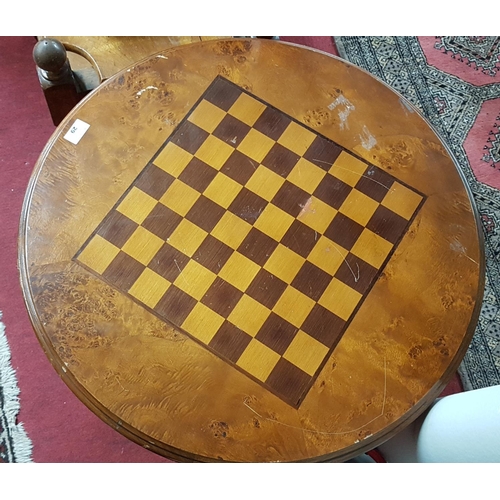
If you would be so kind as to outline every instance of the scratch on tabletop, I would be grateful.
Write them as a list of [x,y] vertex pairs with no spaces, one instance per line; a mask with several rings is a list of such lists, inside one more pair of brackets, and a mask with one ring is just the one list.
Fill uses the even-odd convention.
[[332,249],[333,247],[339,254],[341,256],[348,267],[353,277],[356,284],[359,281],[360,277],[360,270],[359,265],[356,261],[357,271],[357,276],[354,272],[352,268],[349,263],[336,246],[332,245]]
[[377,142],[375,138],[370,132],[366,126],[365,124],[363,127],[363,133],[359,135],[363,149],[370,150],[377,144]]
[[190,286],[189,285],[189,284],[184,276],[180,267],[178,264],[176,259],[173,260],[176,266],[179,271],[180,275],[184,281],[186,285]]
[[479,266],[479,263],[477,262],[469,256],[468,255],[464,253],[465,257],[466,257],[477,265]]
[[117,375],[115,375],[115,379],[118,384],[122,389],[123,391],[128,392],[129,392],[129,390],[124,388],[124,387],[119,380]]
[[[374,179],[367,175],[362,174],[361,177],[368,179],[373,182],[378,184],[383,187],[389,191],[391,191],[391,188],[390,188],[378,181]],[[359,175],[359,173],[353,170],[342,167],[336,165],[336,168],[350,172]],[[312,161],[316,161],[327,165],[332,165],[331,162],[328,162],[317,159],[313,159]]]
[[347,119],[351,112],[355,110],[355,106],[343,95],[341,94],[330,104],[327,106],[329,110],[333,111],[335,109],[339,106],[343,106],[338,111],[338,116],[340,120],[340,129],[344,130],[345,126],[349,130],[349,126],[347,120]]
[[143,89],[137,92],[136,94],[136,98],[141,96],[146,90],[158,90],[158,87],[152,86],[148,86]]
[[477,262],[473,259],[467,254],[467,248],[466,248],[455,238],[451,244],[450,243],[450,248],[454,251],[463,255],[474,263],[479,266],[479,263]]
[[308,212],[310,212],[314,214],[316,211],[315,209],[311,209],[312,201],[312,197],[309,197],[307,201],[304,205],[300,204],[298,205],[301,207],[301,211],[299,214],[297,218],[299,218]]
[[[380,414],[361,426],[351,430],[339,432],[335,432],[319,431],[302,427],[294,426],[263,416],[250,406],[247,403],[247,397],[243,402],[244,406],[245,406],[261,419],[265,420],[290,428],[313,434],[328,435],[343,435],[359,431],[366,427],[384,415],[387,396],[387,373],[386,358],[384,355],[384,388],[382,405]],[[364,440],[373,435],[372,433],[364,438]],[[355,441],[359,443],[359,440]]]

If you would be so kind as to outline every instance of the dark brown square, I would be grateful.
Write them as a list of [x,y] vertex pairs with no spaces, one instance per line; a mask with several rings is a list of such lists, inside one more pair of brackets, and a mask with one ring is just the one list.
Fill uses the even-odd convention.
[[175,281],[189,261],[189,257],[185,255],[167,243],[165,243],[150,262],[148,266],[152,270],[166,279],[171,282]]
[[265,135],[277,141],[290,123],[291,119],[281,112],[271,107],[267,107],[255,123],[253,127]]
[[180,126],[174,134],[170,141],[192,154],[194,155],[204,141],[205,141],[209,134],[205,131],[191,122],[186,120]]
[[286,180],[282,186],[271,201],[272,203],[294,217],[297,217],[306,204],[310,197],[308,193]]
[[288,175],[294,167],[300,158],[300,156],[286,148],[280,144],[276,143],[271,149],[262,161],[262,164],[274,172],[284,177]]
[[171,285],[157,304],[154,309],[163,318],[177,326],[181,326],[184,321],[195,306],[197,302],[195,299],[176,287],[175,285]]
[[301,329],[308,334],[328,347],[331,348],[337,344],[341,337],[345,327],[345,321],[318,304],[316,304],[311,311],[303,324],[302,323]]
[[230,361],[234,363],[237,361],[252,339],[250,336],[227,321],[225,321],[219,330],[210,342],[209,345],[212,349]]
[[394,178],[382,170],[374,166],[370,166],[359,180],[355,187],[360,191],[379,202],[381,202],[394,183]]
[[208,232],[212,230],[225,212],[226,210],[211,200],[202,195],[201,195],[186,215],[186,219],[187,219]]
[[255,338],[277,353],[283,355],[295,336],[299,328],[297,328],[279,316],[274,313],[271,313],[257,334]]
[[228,246],[211,235],[208,235],[192,257],[196,261],[208,269],[215,273],[218,273],[227,261],[233,252],[233,249]]
[[204,97],[204,99],[224,110],[228,111],[241,94],[243,92],[238,87],[225,80],[218,78],[208,90]]
[[175,179],[173,176],[151,163],[146,167],[137,180],[134,185],[157,200],[160,199]]
[[328,274],[307,260],[295,277],[291,284],[295,288],[300,291],[305,295],[316,301],[320,299],[321,296],[333,278]]
[[203,192],[212,181],[217,174],[217,170],[211,167],[194,156],[179,176],[179,179],[199,192]]
[[267,201],[244,187],[238,194],[229,207],[228,210],[235,215],[236,215],[250,224],[254,224],[264,209],[267,204]]
[[182,220],[181,216],[174,212],[164,205],[159,202],[153,209],[143,222],[143,227],[144,227],[162,239],[166,241]]
[[335,277],[344,283],[362,294],[366,292],[379,272],[378,270],[353,254],[349,253],[337,271]]
[[221,172],[237,182],[243,185],[247,182],[254,173],[259,165],[259,163],[237,150],[235,150],[225,163],[221,170]]
[[145,266],[122,251],[120,251],[104,272],[102,275],[106,280],[122,291],[128,291],[142,273],[145,268]]
[[252,282],[246,290],[247,295],[251,297],[268,308],[272,309],[287,287],[287,284],[275,276],[264,269],[260,269]]
[[329,174],[327,174],[317,187],[313,194],[321,200],[336,209],[339,209],[342,204],[352,190],[352,187],[348,185],[339,179]]
[[108,215],[99,228],[97,233],[111,243],[120,248],[121,248],[137,228],[138,224],[116,210],[112,210]]
[[308,160],[324,170],[328,171],[340,154],[342,150],[339,146],[323,137],[317,136],[309,147],[305,154],[303,156]]
[[230,284],[218,276],[205,295],[201,300],[202,303],[225,318],[229,315],[240,299],[243,293]]
[[252,228],[237,250],[243,255],[261,266],[263,266],[269,257],[273,252],[279,243],[256,228]]
[[290,227],[284,236],[281,241],[282,244],[295,252],[305,258],[307,257],[317,241],[317,235],[314,230],[297,220],[295,220]]
[[213,132],[213,135],[230,145],[236,148],[249,132],[251,126],[249,126],[231,115],[227,114]]
[[394,244],[396,244],[402,235],[403,235],[408,224],[408,221],[384,206],[380,205],[375,212],[368,223],[367,228],[388,241]]
[[363,226],[341,213],[340,212],[335,215],[335,217],[326,230],[324,234],[331,240],[346,249],[350,250],[361,234],[363,230]]
[[267,379],[265,383],[284,399],[294,406],[298,406],[304,397],[312,378],[306,373],[282,357],[276,365]]

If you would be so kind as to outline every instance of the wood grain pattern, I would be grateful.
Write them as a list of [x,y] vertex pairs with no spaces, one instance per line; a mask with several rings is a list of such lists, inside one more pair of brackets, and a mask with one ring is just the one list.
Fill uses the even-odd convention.
[[[448,152],[424,120],[394,92],[354,66],[320,53],[282,43],[254,39],[205,42],[174,49],[118,74],[76,108],[55,133],[38,162],[25,201],[20,236],[20,267],[27,305],[36,332],[51,361],[77,396],[102,418],[131,439],[175,460],[247,461],[344,460],[380,443],[415,418],[438,394],[455,371],[472,336],[482,296],[483,252],[475,211],[460,176]],[[91,126],[76,147],[62,138],[77,117]]]

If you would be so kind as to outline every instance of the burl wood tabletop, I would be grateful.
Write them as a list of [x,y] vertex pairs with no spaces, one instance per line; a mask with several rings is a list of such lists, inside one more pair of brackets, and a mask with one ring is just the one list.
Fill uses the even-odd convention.
[[235,39],[197,43],[165,51],[115,75],[82,102],[57,129],[36,165],[26,197],[20,229],[20,269],[25,298],[36,334],[55,368],[78,397],[107,423],[143,446],[175,460],[220,461],[294,461],[345,460],[383,442],[417,417],[437,396],[457,368],[474,333],[483,291],[483,249],[476,212],[460,175],[446,148],[419,113],[394,91],[353,65],[319,52],[275,41]]

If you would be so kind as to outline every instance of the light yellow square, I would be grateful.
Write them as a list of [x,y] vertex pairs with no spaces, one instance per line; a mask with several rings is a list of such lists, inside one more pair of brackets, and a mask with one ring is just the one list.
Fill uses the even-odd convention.
[[119,253],[120,249],[103,238],[99,235],[95,235],[81,253],[78,257],[78,260],[96,272],[102,274],[117,255]]
[[250,126],[253,126],[254,124],[266,108],[264,104],[252,97],[244,93],[242,93],[238,99],[234,103],[228,111],[228,113]]
[[196,157],[217,170],[220,170],[234,150],[235,149],[211,134],[203,143],[195,154]]
[[225,319],[201,303],[197,303],[185,320],[181,326],[184,330],[206,345],[208,345],[220,328]]
[[363,193],[353,188],[338,211],[342,213],[357,222],[363,226],[367,224],[380,204]]
[[316,137],[316,135],[302,126],[292,121],[280,137],[277,142],[292,151],[301,156],[305,153]]
[[262,165],[259,166],[247,183],[246,187],[263,198],[267,201],[271,201],[275,195],[279,190],[285,181],[284,178]]
[[129,218],[135,222],[141,224],[157,204],[156,200],[134,186],[120,203],[116,210]]
[[204,130],[210,133],[214,131],[226,115],[226,114],[223,110],[206,100],[202,100],[188,118],[188,120]]
[[227,176],[220,172],[219,171],[215,177],[203,193],[207,197],[219,205],[227,209],[241,190],[243,186]]
[[360,293],[334,278],[327,288],[318,302],[321,305],[344,320],[347,321],[363,296]]
[[301,330],[299,330],[284,354],[283,357],[302,370],[311,376],[313,376],[318,368],[324,360],[329,351],[328,347],[327,347]]
[[408,220],[412,217],[421,201],[423,197],[397,182],[395,182],[381,203],[382,205]]
[[163,245],[164,241],[160,238],[141,226],[139,226],[125,243],[122,248],[123,251],[138,261],[147,266],[151,260]]
[[154,308],[170,286],[170,282],[148,268],[146,268],[133,285],[129,291],[131,295],[150,308]]
[[236,252],[234,252],[223,267],[219,273],[219,276],[240,290],[245,291],[257,274],[261,267],[259,266],[244,256]]
[[194,254],[206,237],[208,233],[196,225],[184,218],[167,240],[168,243],[186,255],[190,257]]
[[255,339],[252,339],[247,347],[238,360],[236,364],[241,368],[264,383],[280,359],[280,355]]
[[290,215],[279,208],[272,204],[268,204],[264,209],[254,225],[258,229],[275,240],[280,241],[287,231],[295,219]]
[[181,216],[185,216],[200,196],[200,193],[176,178],[160,199],[160,202]]
[[313,249],[310,253],[307,260],[308,260],[332,276],[335,274],[349,252],[345,249],[324,236],[321,236]]
[[337,213],[337,210],[318,199],[313,196],[311,196],[297,218],[298,220],[320,233],[323,233],[328,227]]
[[246,237],[251,229],[251,225],[230,212],[226,212],[221,218],[210,234],[233,249],[237,249]]
[[260,329],[269,316],[271,311],[248,295],[243,295],[228,317],[228,320],[233,324],[245,332],[253,337],[257,334]]
[[391,243],[369,230],[365,228],[351,250],[352,253],[379,270],[381,266],[394,246]]
[[304,158],[300,158],[299,160],[287,177],[288,180],[310,194],[312,194],[326,174],[326,172]]
[[305,259],[296,253],[281,244],[280,243],[264,265],[265,269],[287,283],[290,284],[293,280],[304,263]]
[[296,327],[300,327],[305,320],[315,304],[313,300],[289,285],[272,310],[281,317],[291,323]]
[[344,151],[342,151],[329,171],[330,173],[350,186],[354,187],[367,169],[367,164],[359,159]]
[[262,161],[269,152],[275,143],[276,142],[255,129],[251,129],[237,148],[241,152],[258,162],[261,163]]
[[194,156],[170,141],[153,162],[157,166],[177,178]]
[[212,272],[194,260],[190,260],[179,275],[174,282],[175,285],[192,297],[200,301],[215,280],[217,276]]

